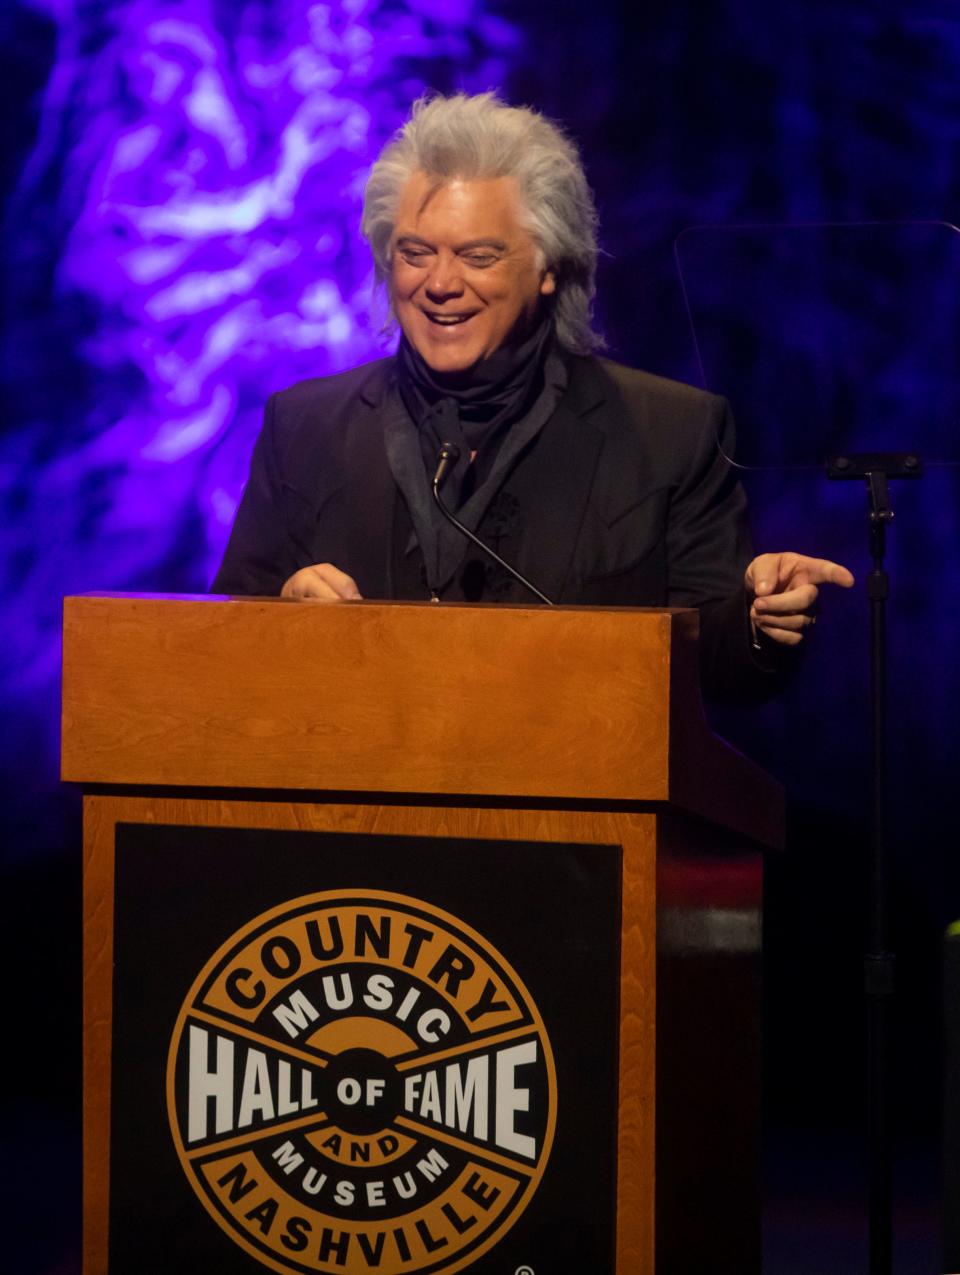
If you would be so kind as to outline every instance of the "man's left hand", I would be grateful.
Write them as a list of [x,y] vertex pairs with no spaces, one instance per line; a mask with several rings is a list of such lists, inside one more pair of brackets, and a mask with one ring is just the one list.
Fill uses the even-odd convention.
[[753,594],[750,617],[754,635],[762,633],[768,638],[781,644],[798,645],[803,639],[805,630],[815,623],[815,608],[820,584],[833,584],[845,588],[853,587],[854,577],[846,567],[827,560],[808,557],[792,552],[759,554],[747,567],[744,578],[746,588]]

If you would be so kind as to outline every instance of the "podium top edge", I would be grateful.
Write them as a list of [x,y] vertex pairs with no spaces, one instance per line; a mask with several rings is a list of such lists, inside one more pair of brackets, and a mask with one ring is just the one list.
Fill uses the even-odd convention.
[[627,613],[653,615],[682,615],[691,613],[696,608],[684,607],[626,607],[558,604],[549,606],[543,604],[464,602],[422,600],[283,598],[271,595],[248,595],[99,591],[88,591],[83,593],[63,595],[64,604],[97,600],[111,600],[128,602],[249,605],[278,604],[285,607],[293,605],[330,606],[358,608],[405,608],[438,612],[450,610],[491,611],[524,611],[532,613],[573,612]]

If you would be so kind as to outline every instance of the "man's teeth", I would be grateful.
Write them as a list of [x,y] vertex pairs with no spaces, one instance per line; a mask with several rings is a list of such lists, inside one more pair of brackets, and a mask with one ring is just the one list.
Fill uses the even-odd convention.
[[465,322],[471,316],[467,315],[454,316],[440,315],[431,315],[427,317],[433,322],[441,325],[450,326]]

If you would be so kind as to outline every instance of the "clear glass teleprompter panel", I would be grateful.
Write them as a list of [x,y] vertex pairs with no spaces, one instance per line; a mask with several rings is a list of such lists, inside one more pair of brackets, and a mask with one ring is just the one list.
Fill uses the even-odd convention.
[[828,224],[694,227],[679,234],[674,249],[704,387],[731,400],[737,423],[736,463],[745,468],[820,467],[830,454],[916,451],[926,465],[960,463],[960,230],[944,222]]

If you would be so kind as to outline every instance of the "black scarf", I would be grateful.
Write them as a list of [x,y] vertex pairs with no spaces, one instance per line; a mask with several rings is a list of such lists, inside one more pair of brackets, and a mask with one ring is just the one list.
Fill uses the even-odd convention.
[[[430,480],[435,472],[440,442],[453,441],[462,451],[443,498],[474,533],[519,457],[531,445],[555,410],[567,385],[567,365],[554,339],[552,322],[545,320],[519,347],[498,352],[478,368],[468,387],[446,386],[403,341],[396,359],[397,379],[384,413],[384,437],[389,466],[407,507],[414,529],[407,546],[397,546],[399,553],[410,554],[420,545],[429,590],[440,593],[449,583],[466,553],[467,541],[439,514],[430,495]],[[470,452],[476,450],[476,461],[470,464]],[[431,403],[426,396],[443,395]]]
[[[441,443],[453,442],[461,453],[445,484],[445,496],[457,509],[487,475],[506,430],[527,413],[543,389],[543,367],[553,334],[552,320],[546,315],[519,345],[503,347],[473,367],[464,383],[431,369],[419,353],[403,337],[397,352],[398,384],[403,403],[418,430],[424,465],[430,478],[435,471]],[[471,454],[477,457],[471,467]]]

